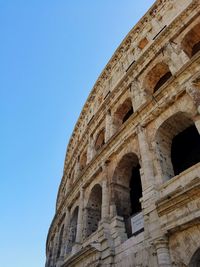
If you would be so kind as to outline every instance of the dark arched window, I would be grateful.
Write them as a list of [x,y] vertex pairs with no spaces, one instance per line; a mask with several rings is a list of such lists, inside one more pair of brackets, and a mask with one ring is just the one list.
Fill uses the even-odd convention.
[[200,136],[193,122],[186,113],[178,112],[165,121],[159,128],[156,135],[156,149],[162,172],[162,176],[165,181],[177,175],[200,161]]
[[98,151],[105,143],[105,129],[102,129],[98,134],[96,139],[95,146],[95,150]]
[[195,55],[199,50],[200,52],[200,23],[196,25],[184,36],[184,37],[182,41],[181,45],[184,51],[190,58]]
[[123,103],[123,104],[120,105],[114,114],[114,118],[113,123],[114,121],[114,126],[115,130],[116,130],[124,123],[128,120],[133,113],[134,112],[133,109],[132,102],[130,98],[126,99]]
[[147,91],[151,92],[149,93],[154,93],[163,85],[169,80],[172,75],[167,64],[163,62],[159,62],[161,63],[156,64],[148,73],[145,79],[144,84],[145,87]]
[[[131,218],[141,212],[142,210],[140,199],[142,196],[142,189],[140,173],[140,167],[139,163],[138,158],[134,153],[130,153],[123,156],[119,162],[115,170],[113,177],[113,181],[114,199],[116,206],[117,211],[117,215],[121,216],[124,218],[126,230],[128,237],[132,236],[133,230],[131,227]],[[142,230],[144,229],[139,229]]]
[[100,185],[98,184],[93,187],[93,188],[90,195],[87,206],[86,207],[86,214],[85,218],[86,218],[84,230],[84,237],[88,237],[89,236],[98,229],[98,224],[101,219],[101,215],[102,199],[102,189]]

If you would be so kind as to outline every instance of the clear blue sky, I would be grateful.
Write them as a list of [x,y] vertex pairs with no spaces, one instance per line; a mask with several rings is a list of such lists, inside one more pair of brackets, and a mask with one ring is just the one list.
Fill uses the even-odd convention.
[[0,0],[0,119],[1,123],[0,140],[1,155],[0,166],[0,234],[1,239],[0,252],[0,267],[44,267],[45,259],[45,245],[47,232],[54,213],[56,196],[63,169],[64,158],[67,144],[75,123],[88,94],[101,71],[119,44],[132,27],[154,2],[153,0],[142,0],[138,1],[130,0],[70,0]]

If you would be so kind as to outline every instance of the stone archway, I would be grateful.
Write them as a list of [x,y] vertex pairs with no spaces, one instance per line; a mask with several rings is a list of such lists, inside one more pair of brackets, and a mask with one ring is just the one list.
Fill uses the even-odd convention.
[[140,173],[140,166],[138,158],[136,154],[132,153],[126,153],[121,159],[117,165],[116,169],[115,169],[112,182],[113,186],[113,200],[116,206],[117,215],[124,218],[125,226],[128,237],[132,236],[133,232],[131,228],[131,218],[142,211],[140,200],[142,196],[142,189]]
[[182,41],[181,45],[184,51],[190,58],[195,55],[199,50],[200,52],[200,23],[199,23],[193,27],[185,36]]
[[69,253],[71,252],[72,248],[75,243],[76,239],[77,227],[78,215],[79,207],[76,207],[72,214],[70,221],[69,229],[68,233],[67,246],[66,252]]
[[163,85],[167,82],[167,81],[172,75],[171,71],[170,71],[169,67],[166,63],[162,62],[158,63],[148,72],[148,73],[145,78],[144,82],[144,86],[145,88],[148,92],[153,94],[154,93]]
[[86,238],[89,236],[98,229],[98,223],[100,222],[101,218],[102,200],[102,187],[98,184],[97,184],[92,188],[87,205],[85,209],[85,218],[84,237]]
[[118,108],[114,114],[113,121],[115,131],[117,131],[122,124],[126,122],[133,113],[134,112],[133,109],[131,98],[127,98]]
[[156,147],[158,160],[161,167],[163,179],[164,181],[168,180],[178,174],[190,167],[194,165],[200,161],[200,137],[192,119],[187,114],[182,112],[178,112],[166,120],[159,128],[156,134],[155,141],[156,139]]

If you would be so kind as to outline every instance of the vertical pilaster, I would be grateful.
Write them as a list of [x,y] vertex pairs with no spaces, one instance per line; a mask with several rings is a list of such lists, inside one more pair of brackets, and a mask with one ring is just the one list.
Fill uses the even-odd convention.
[[57,258],[58,244],[59,235],[58,228],[57,230],[54,237],[53,247],[52,260],[54,266],[55,263]]
[[106,178],[105,177],[102,183],[102,210],[101,214],[102,212],[101,217],[102,221],[106,220],[109,216],[109,193],[108,186]]
[[200,82],[200,78],[197,78],[199,79],[195,79],[197,80],[192,82],[194,83],[189,83],[187,86],[186,91],[191,98],[194,103],[194,104],[196,107],[199,115],[200,113]]
[[75,180],[77,180],[75,179],[79,176],[80,170],[80,159],[78,158],[75,165],[75,178],[74,176]]
[[77,244],[81,244],[82,240],[82,236],[83,222],[83,209],[84,197],[84,193],[82,187],[80,190],[79,208],[78,217],[77,223],[77,227],[76,242]]
[[142,182],[142,185],[143,191],[154,184],[154,175],[152,159],[151,154],[147,140],[145,129],[141,127],[139,127],[138,130],[138,135],[139,145],[142,162],[142,167],[144,174],[142,177],[143,178],[141,182]]
[[94,139],[91,135],[89,138],[89,140],[87,152],[87,164],[91,161],[95,154],[94,145]]
[[105,124],[105,143],[110,139],[113,133],[112,128],[113,125],[111,112],[109,109],[106,113]]
[[131,85],[131,88],[132,104],[134,112],[146,101],[146,94],[145,92],[141,87],[138,81],[136,80],[134,80]]
[[172,266],[171,261],[171,259],[169,250],[168,246],[168,242],[167,238],[163,237],[164,238],[161,238],[155,241],[155,247],[156,247],[158,263],[159,267],[170,267]]

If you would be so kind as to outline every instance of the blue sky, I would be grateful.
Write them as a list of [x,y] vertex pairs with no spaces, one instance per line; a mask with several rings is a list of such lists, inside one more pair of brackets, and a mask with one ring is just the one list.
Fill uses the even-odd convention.
[[88,0],[47,0],[0,0],[0,119],[1,123],[0,140],[1,156],[0,165],[0,231],[1,241],[0,258],[2,267],[43,267],[45,262],[45,245],[47,232],[54,213],[56,196],[63,169],[64,158],[68,141],[83,105],[96,79],[117,47],[128,32],[152,4],[154,0],[142,0],[138,1],[128,0],[100,0],[96,1]]

